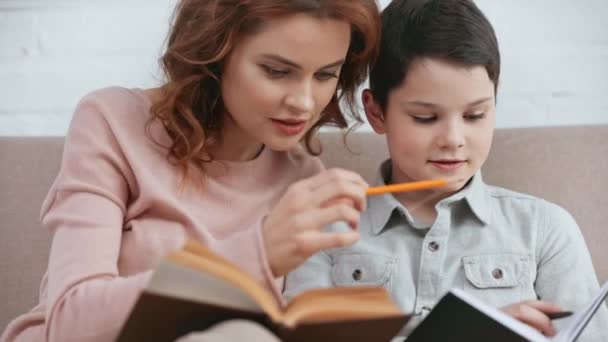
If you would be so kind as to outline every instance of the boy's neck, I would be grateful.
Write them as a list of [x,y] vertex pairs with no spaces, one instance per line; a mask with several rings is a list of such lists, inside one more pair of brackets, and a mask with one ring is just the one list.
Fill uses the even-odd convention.
[[428,194],[428,196],[422,196],[415,198],[413,198],[406,193],[400,194],[393,194],[397,201],[405,207],[410,215],[418,222],[431,225],[435,222],[437,216],[437,212],[435,208],[436,205],[442,198],[441,194],[433,193]]

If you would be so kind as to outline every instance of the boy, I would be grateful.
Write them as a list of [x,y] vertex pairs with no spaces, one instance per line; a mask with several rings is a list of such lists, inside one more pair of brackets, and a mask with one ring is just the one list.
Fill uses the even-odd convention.
[[[371,89],[364,91],[363,100],[368,120],[376,133],[386,135],[390,158],[380,166],[378,185],[445,177],[450,185],[437,190],[370,197],[360,223],[361,240],[352,247],[333,250],[315,255],[287,278],[285,296],[290,298],[303,290],[318,287],[365,285],[380,285],[386,287],[404,311],[418,313],[404,329],[405,335],[415,327],[449,288],[458,287],[491,304],[548,335],[555,335],[555,329],[546,314],[560,309],[577,310],[598,292],[597,279],[584,241],[576,223],[564,209],[541,199],[484,184],[479,170],[489,154],[495,123],[496,90],[499,82],[500,58],[497,41],[492,26],[471,0],[395,0],[384,10],[382,43],[379,57],[371,72],[370,81]],[[608,314],[604,306],[585,330],[579,341],[608,341]]]

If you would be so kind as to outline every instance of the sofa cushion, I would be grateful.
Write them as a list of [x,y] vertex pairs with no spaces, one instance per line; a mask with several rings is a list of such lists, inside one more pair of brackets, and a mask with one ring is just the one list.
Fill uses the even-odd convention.
[[[608,125],[592,126],[541,128],[501,129],[496,132],[491,155],[483,169],[484,178],[488,183],[539,196],[559,204],[569,210],[578,222],[589,246],[600,281],[608,281],[608,229],[605,224],[608,220],[608,176]],[[58,170],[62,151],[63,137],[0,137],[0,218],[0,304],[0,330],[4,328],[11,319],[34,306],[37,301],[39,284],[46,267],[50,244],[49,233],[40,228],[39,213],[42,202]],[[347,136],[345,149],[343,133],[328,131],[321,134],[324,151],[321,157],[328,167],[339,166],[358,171],[368,180],[372,180],[379,164],[388,154],[384,138],[371,132],[354,132]]]
[[0,137],[0,165],[1,169],[0,184],[0,250],[2,254],[0,258],[0,301],[2,308],[0,312],[0,330],[1,332],[11,319],[33,307],[37,303],[40,281],[47,267],[47,260],[50,249],[50,234],[39,226],[39,214],[42,202],[58,170],[62,151],[63,138],[24,138]]

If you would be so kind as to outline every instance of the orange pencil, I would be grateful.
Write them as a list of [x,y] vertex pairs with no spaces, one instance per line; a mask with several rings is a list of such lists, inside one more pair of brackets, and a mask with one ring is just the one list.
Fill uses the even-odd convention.
[[378,195],[386,193],[416,191],[445,186],[447,183],[447,181],[443,179],[435,179],[429,180],[403,183],[384,186],[372,187],[368,188],[367,195]]

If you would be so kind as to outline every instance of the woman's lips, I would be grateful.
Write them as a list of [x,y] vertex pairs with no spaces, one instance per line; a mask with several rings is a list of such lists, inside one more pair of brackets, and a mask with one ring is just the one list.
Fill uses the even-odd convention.
[[429,161],[434,167],[443,171],[452,171],[456,170],[462,166],[466,163],[466,160],[432,160],[430,161]]
[[278,129],[282,133],[286,135],[291,136],[296,135],[302,132],[305,128],[307,122],[302,120],[287,120],[271,119],[274,127]]

